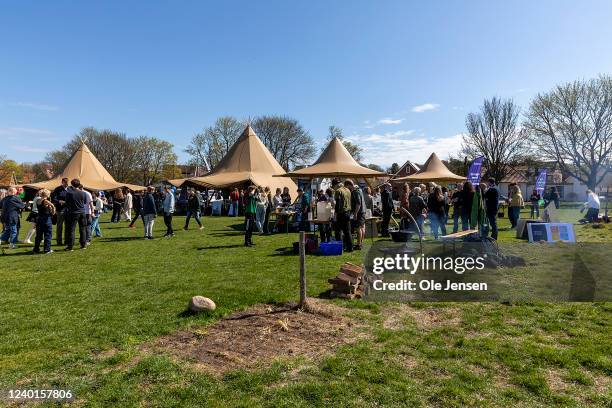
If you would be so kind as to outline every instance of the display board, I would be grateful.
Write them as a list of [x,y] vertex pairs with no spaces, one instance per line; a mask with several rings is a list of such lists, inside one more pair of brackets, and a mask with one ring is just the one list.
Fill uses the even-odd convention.
[[576,242],[572,223],[527,223],[529,242],[571,242]]

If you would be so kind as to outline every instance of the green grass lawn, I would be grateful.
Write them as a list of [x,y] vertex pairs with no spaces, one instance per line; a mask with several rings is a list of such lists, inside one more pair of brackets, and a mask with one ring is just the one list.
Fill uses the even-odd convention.
[[[102,223],[104,238],[97,239],[87,250],[30,256],[25,245],[0,257],[0,388],[70,388],[75,392],[79,406],[379,406],[384,405],[433,406],[523,406],[560,404],[570,406],[608,406],[612,403],[611,382],[612,366],[611,303],[537,303],[506,305],[495,303],[414,303],[409,306],[371,304],[361,301],[335,301],[364,323],[364,335],[354,344],[340,348],[317,360],[282,359],[252,371],[233,371],[218,378],[164,353],[143,356],[135,364],[127,364],[138,352],[138,346],[161,335],[209,324],[225,315],[258,303],[277,303],[298,299],[298,258],[290,252],[295,233],[254,238],[256,247],[244,248],[239,218],[205,217],[205,231],[177,229],[176,238],[143,241],[141,223],[134,231],[121,224]],[[334,275],[342,261],[363,262],[359,251],[339,257],[307,257],[308,294],[315,297],[329,288],[326,280]],[[199,294],[212,298],[219,308],[211,315],[185,316],[183,312],[190,297]],[[608,224],[604,229],[576,226],[578,241],[612,243],[612,230]],[[509,231],[506,219],[501,220],[500,242],[514,242],[514,231]],[[441,316],[437,324],[424,324],[414,317],[423,311]],[[580,215],[576,209],[561,210],[562,221],[576,221]],[[398,308],[397,321],[389,326],[388,312]],[[162,236],[163,222],[158,217],[155,236]],[[175,217],[175,227],[182,227],[183,217]]]

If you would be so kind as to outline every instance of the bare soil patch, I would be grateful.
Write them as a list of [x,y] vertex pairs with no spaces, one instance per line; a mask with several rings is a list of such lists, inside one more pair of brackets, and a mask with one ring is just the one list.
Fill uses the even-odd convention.
[[412,320],[421,329],[425,330],[443,326],[458,326],[460,322],[457,310],[453,308],[423,308],[425,309],[414,308],[405,304],[388,307],[383,313],[384,318],[383,327],[387,329],[395,330],[400,329],[404,326],[407,320]]
[[328,353],[340,345],[353,343],[362,335],[356,330],[361,324],[357,319],[347,316],[350,310],[318,299],[308,299],[312,310],[305,312],[296,310],[289,306],[265,305],[256,305],[245,311],[232,314],[209,326],[191,328],[162,337],[142,348],[146,352],[164,351],[195,364],[200,369],[219,374],[238,369],[247,369],[270,362],[277,358],[302,356],[313,358]]

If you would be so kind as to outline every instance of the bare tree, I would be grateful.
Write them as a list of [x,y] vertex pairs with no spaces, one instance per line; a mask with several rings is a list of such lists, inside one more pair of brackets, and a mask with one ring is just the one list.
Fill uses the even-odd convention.
[[[328,144],[332,139],[337,138],[342,142],[345,147],[356,161],[361,162],[363,158],[362,156],[363,150],[361,147],[345,139],[341,128],[331,125],[329,128],[329,133],[327,139]],[[320,150],[323,151],[326,146],[325,146]]]
[[530,132],[531,139],[543,156],[556,162],[560,169],[568,173],[592,189],[602,182],[604,178],[610,171],[612,152],[612,76],[600,76],[599,78],[586,81],[577,81],[557,86],[550,92],[537,95],[531,104],[524,125]]
[[81,142],[85,142],[91,151],[117,181],[143,183],[147,185],[160,179],[165,168],[176,165],[177,157],[173,150],[173,144],[156,138],[143,136],[135,138],[129,138],[123,133],[110,130],[100,130],[90,127],[84,129],[59,150],[47,153],[46,161],[51,165],[53,170],[56,174],[62,171],[69,159],[80,146]]
[[314,141],[310,135],[301,125],[297,120],[283,116],[262,116],[255,119],[251,124],[257,134],[283,168],[287,170],[292,167],[306,163],[314,155],[315,149]]
[[80,146],[82,141],[85,142],[91,151],[115,179],[126,182],[133,179],[133,170],[136,151],[135,144],[123,133],[110,130],[101,130],[91,127],[83,128],[83,129],[58,151],[50,152],[47,156],[47,161],[52,165],[55,172],[61,172],[68,160]]
[[479,156],[485,156],[484,166],[489,177],[493,177],[498,181],[504,178],[507,173],[509,165],[520,160],[527,147],[524,131],[520,127],[518,121],[520,109],[512,99],[502,100],[494,96],[491,100],[485,99],[479,113],[469,113],[466,118],[466,125],[468,133],[463,137],[462,152],[472,158]]
[[191,157],[191,161],[194,165],[207,168],[209,171],[225,156],[231,147],[241,135],[245,125],[235,118],[231,116],[225,116],[217,119],[213,125],[207,128],[201,133],[194,135],[189,146],[185,150]]
[[133,140],[136,147],[136,155],[134,164],[140,176],[140,182],[144,185],[150,185],[162,179],[168,168],[176,165],[177,160],[177,156],[173,151],[173,144],[153,137],[141,136]]

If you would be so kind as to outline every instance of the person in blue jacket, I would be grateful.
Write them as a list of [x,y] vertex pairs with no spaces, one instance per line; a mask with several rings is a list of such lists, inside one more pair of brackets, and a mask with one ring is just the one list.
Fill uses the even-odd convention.
[[15,249],[18,241],[18,223],[19,225],[21,211],[24,209],[25,205],[17,195],[17,191],[15,187],[10,187],[7,192],[7,196],[2,201],[1,211],[2,215],[2,222],[5,228],[0,238],[0,242],[8,242],[10,249]]
[[143,217],[145,229],[144,236],[145,239],[153,239],[153,227],[155,219],[157,215],[157,209],[155,201],[153,194],[155,190],[153,186],[148,186],[147,191],[143,199]]

